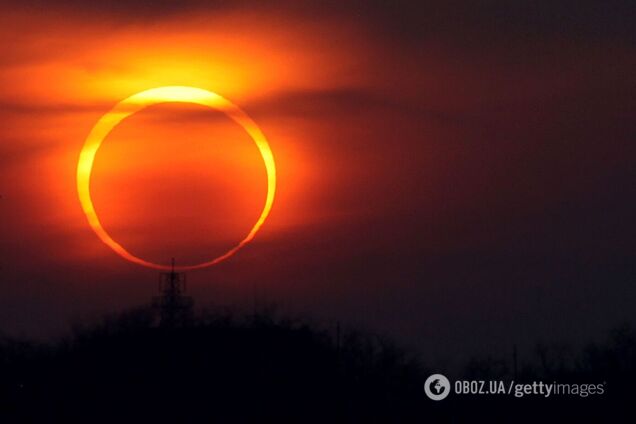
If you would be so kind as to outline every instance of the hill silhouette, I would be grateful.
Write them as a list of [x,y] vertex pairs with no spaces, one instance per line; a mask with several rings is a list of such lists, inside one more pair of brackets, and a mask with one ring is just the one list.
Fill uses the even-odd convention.
[[53,346],[40,346],[22,342],[4,341],[1,350],[3,416],[10,420],[47,422],[53,417],[75,422],[129,422],[153,420],[179,422],[250,422],[268,420],[283,422],[326,422],[334,418],[374,420],[416,416],[421,398],[421,371],[416,363],[388,342],[349,332],[339,343],[325,333],[293,320],[276,318],[267,313],[237,317],[230,314],[207,314],[177,328],[163,328],[155,325],[151,309],[142,308],[109,318],[97,324],[75,328],[73,337]]
[[636,331],[626,325],[613,330],[605,343],[591,344],[577,353],[557,345],[537,345],[535,362],[522,363],[515,372],[507,358],[496,357],[474,358],[463,367],[460,379],[526,382],[605,383],[608,391],[602,396],[564,396],[551,398],[500,396],[465,396],[452,394],[444,401],[434,402],[425,397],[422,384],[431,372],[420,364],[413,356],[382,337],[350,331],[338,336],[301,321],[278,317],[269,311],[244,315],[214,312],[200,314],[182,325],[167,328],[158,325],[153,309],[144,307],[107,317],[96,323],[76,325],[71,336],[54,344],[41,344],[4,338],[0,342],[0,422],[244,422],[473,422],[481,416],[495,422],[534,422],[539,421],[630,422],[636,359]]

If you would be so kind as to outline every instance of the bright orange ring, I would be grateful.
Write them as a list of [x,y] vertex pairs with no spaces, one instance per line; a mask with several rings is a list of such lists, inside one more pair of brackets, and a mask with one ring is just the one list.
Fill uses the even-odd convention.
[[267,218],[273,203],[276,186],[276,172],[273,154],[265,137],[254,121],[238,107],[226,99],[214,93],[200,88],[177,86],[166,86],[147,90],[133,95],[120,102],[110,111],[101,117],[92,129],[87,138],[80,154],[77,169],[77,188],[81,205],[91,227],[102,241],[122,257],[134,263],[155,269],[170,270],[171,266],[146,261],[133,255],[112,239],[102,226],[95,211],[90,195],[90,178],[95,156],[104,138],[125,118],[152,104],[171,102],[192,103],[206,106],[224,113],[242,127],[251,137],[257,146],[264,161],[267,174],[267,196],[261,215],[245,238],[224,254],[212,260],[194,265],[176,266],[175,270],[190,270],[202,268],[216,264],[230,257],[251,240]]

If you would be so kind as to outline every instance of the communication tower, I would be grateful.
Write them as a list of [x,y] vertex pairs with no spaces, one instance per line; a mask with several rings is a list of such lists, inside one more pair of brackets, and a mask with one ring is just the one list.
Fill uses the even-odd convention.
[[175,271],[175,262],[173,257],[172,262],[172,268],[170,272],[160,273],[159,288],[160,295],[153,298],[153,305],[159,314],[159,327],[170,328],[180,327],[186,325],[191,321],[193,313],[193,298],[184,295],[186,288],[186,277],[184,273],[179,273]]

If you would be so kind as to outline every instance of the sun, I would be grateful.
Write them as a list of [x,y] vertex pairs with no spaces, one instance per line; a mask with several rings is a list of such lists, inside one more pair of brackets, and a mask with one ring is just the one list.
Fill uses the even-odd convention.
[[191,103],[209,107],[224,113],[243,128],[255,143],[263,159],[267,175],[267,194],[264,206],[258,219],[247,235],[237,244],[222,255],[208,261],[193,265],[177,266],[173,269],[183,271],[204,268],[218,263],[232,256],[241,248],[252,240],[269,215],[274,199],[276,187],[276,168],[272,151],[266,138],[255,122],[235,104],[215,93],[200,88],[181,86],[165,86],[142,91],[121,101],[99,119],[90,132],[80,153],[77,168],[77,189],[81,205],[91,227],[102,241],[122,257],[131,262],[147,267],[162,270],[171,270],[173,266],[147,261],[132,254],[110,236],[102,226],[94,208],[90,193],[90,179],[95,157],[104,139],[123,119],[151,105],[170,102]]

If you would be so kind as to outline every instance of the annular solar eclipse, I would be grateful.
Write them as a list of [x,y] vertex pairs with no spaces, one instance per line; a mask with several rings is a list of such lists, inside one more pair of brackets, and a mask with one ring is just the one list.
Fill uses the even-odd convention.
[[256,144],[264,163],[267,175],[267,195],[261,214],[249,232],[240,242],[220,256],[213,258],[208,261],[191,265],[181,265],[174,268],[182,271],[203,268],[216,264],[230,257],[252,240],[266,219],[273,204],[276,187],[276,169],[273,155],[266,138],[255,122],[236,105],[219,95],[201,88],[178,86],[166,86],[142,91],[121,101],[99,119],[90,132],[80,153],[77,168],[77,189],[81,205],[91,227],[102,241],[122,257],[131,262],[147,267],[162,270],[170,270],[173,266],[166,264],[160,264],[145,260],[132,254],[110,236],[103,227],[94,208],[90,192],[90,182],[93,165],[96,155],[105,138],[122,120],[151,105],[170,102],[198,104],[222,112],[243,128]]

